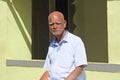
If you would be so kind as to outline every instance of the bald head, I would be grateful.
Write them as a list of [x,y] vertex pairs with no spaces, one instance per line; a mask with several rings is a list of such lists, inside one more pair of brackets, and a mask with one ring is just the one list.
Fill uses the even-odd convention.
[[53,11],[55,12],[51,12],[48,17],[49,22],[51,18],[54,17],[58,17],[62,20],[64,20],[64,16],[61,12],[57,11]]

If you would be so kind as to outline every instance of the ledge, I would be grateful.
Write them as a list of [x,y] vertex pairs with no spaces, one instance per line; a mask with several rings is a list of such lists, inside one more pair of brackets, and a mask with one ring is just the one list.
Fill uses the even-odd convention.
[[109,72],[120,72],[120,64],[114,64],[100,63],[89,63],[87,67],[86,66],[86,70],[96,71]]
[[[87,67],[86,66],[86,70],[95,71],[108,72],[120,72],[120,64],[114,64],[100,63],[89,63]],[[36,61],[32,60],[7,60],[6,63],[7,66],[16,66],[29,67],[41,67],[42,68],[44,64],[44,60],[39,60],[41,61],[37,60]]]
[[30,67],[43,67],[44,63],[44,60],[39,60],[41,61],[37,60],[6,60],[6,65],[9,66],[17,66]]

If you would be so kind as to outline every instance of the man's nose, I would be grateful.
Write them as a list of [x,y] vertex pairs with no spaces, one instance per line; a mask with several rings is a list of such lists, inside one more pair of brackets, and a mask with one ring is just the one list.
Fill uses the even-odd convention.
[[57,26],[57,24],[55,22],[53,25],[53,28],[56,28]]

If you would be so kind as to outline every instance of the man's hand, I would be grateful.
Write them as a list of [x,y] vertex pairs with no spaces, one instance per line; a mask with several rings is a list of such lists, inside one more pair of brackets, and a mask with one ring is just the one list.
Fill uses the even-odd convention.
[[48,80],[49,74],[47,70],[42,76],[40,80]]

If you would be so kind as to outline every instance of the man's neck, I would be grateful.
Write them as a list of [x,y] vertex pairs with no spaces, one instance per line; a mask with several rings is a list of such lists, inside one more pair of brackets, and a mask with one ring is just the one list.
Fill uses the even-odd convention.
[[62,34],[59,36],[57,38],[58,43],[62,41],[62,40],[66,34],[66,30],[64,30]]

